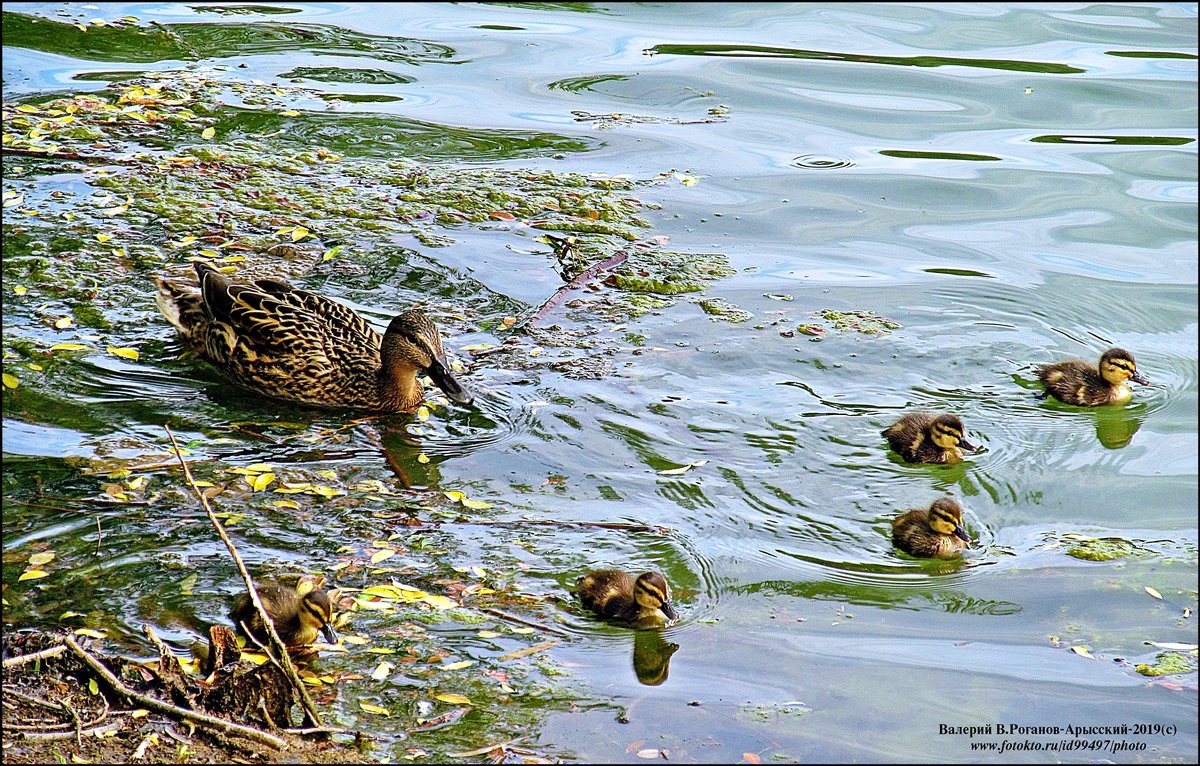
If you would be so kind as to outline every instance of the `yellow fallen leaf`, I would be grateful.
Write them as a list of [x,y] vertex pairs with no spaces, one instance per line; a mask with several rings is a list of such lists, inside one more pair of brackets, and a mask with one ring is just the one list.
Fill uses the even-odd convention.
[[99,639],[103,639],[105,636],[104,632],[88,628],[80,628],[73,631],[76,635]]
[[215,135],[215,128],[211,127],[207,127],[202,131],[201,136],[204,139],[212,139]]
[[263,490],[275,480],[275,474],[271,473],[263,473],[247,479],[253,491],[257,492]]
[[391,715],[390,711],[384,708],[364,702],[360,700],[359,704],[361,709],[368,712],[380,715],[389,716]]
[[456,502],[460,502],[466,497],[464,492],[458,491],[445,491],[443,494],[452,501]]
[[62,317],[54,322],[54,326],[59,329],[65,329],[69,327],[74,323],[71,317]]
[[49,573],[45,571],[36,569],[24,571],[18,578],[18,582],[26,580],[37,579],[43,578],[49,576]]
[[439,610],[446,610],[457,606],[457,602],[447,597],[439,595],[427,594],[421,600]]
[[476,660],[465,660],[440,666],[442,670],[448,671],[462,669],[470,666],[476,664]]
[[18,295],[25,295],[28,291],[28,287],[18,285],[13,287],[14,293]]
[[117,348],[109,345],[107,348],[108,353],[124,358],[136,361],[139,357],[139,353],[136,349],[128,348]]
[[430,462],[430,458],[424,453],[420,453],[417,458],[417,461],[422,464],[426,464]]
[[1155,599],[1163,600],[1163,596],[1155,589],[1149,586],[1145,586],[1145,591]]
[[96,234],[95,237],[96,240],[101,243],[105,243],[113,239],[113,235],[103,234]]
[[397,551],[388,549],[378,551],[371,556],[370,562],[373,564],[377,564],[395,555]]
[[274,470],[270,464],[264,463],[256,463],[245,467],[247,471],[255,472],[256,473],[269,472]]
[[471,499],[463,499],[462,504],[464,507],[472,509],[485,509],[493,507],[490,503],[488,503]]
[[371,674],[371,677],[376,680],[382,681],[386,678],[394,667],[392,663],[385,661],[379,664]]
[[273,507],[286,508],[298,510],[302,507],[297,502],[290,500],[277,500],[272,503]]
[[310,231],[306,228],[302,226],[297,226],[292,229],[291,234],[291,238],[293,242],[303,239],[311,235]]
[[1071,646],[1072,651],[1081,656],[1092,658],[1092,656],[1087,648],[1083,646]]
[[477,633],[478,637],[487,639],[500,637],[498,636],[502,635],[494,631],[486,630],[482,630]]
[[73,617],[77,617],[84,616],[84,614],[77,612],[68,610],[61,614],[59,618],[60,621],[68,619]]
[[435,699],[452,704],[457,704],[468,705],[472,704],[469,698],[460,694],[448,693],[435,695]]
[[125,483],[130,490],[139,490],[146,484],[146,477],[142,476],[139,476]]
[[299,116],[300,113],[297,111],[288,109],[290,110],[285,110],[278,113],[282,116],[286,116],[291,117]]
[[15,376],[8,373],[3,373],[2,380],[5,387],[13,390],[19,386],[19,379]]
[[66,350],[78,350],[87,349],[86,345],[74,343],[59,343],[51,346],[49,350],[51,351]]

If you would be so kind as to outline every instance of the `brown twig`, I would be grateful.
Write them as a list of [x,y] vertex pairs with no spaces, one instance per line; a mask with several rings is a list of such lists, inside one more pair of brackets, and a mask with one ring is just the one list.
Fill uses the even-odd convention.
[[[114,469],[110,468],[104,469],[87,469],[81,472],[84,475],[95,475],[112,473],[115,470],[127,470],[133,473],[163,468],[172,467],[177,464],[177,460],[166,461],[142,465],[130,466],[123,466],[122,469]],[[215,462],[220,458],[213,457],[194,460],[193,463]]]
[[155,710],[179,719],[189,721],[230,734],[235,734],[281,750],[286,744],[282,739],[254,728],[237,724],[206,714],[180,708],[152,697],[146,696],[136,692],[126,686],[103,664],[80,646],[71,635],[65,635],[63,639],[67,647],[74,653],[116,693],[148,709]]
[[570,637],[570,633],[554,627],[544,625],[505,613],[495,609],[485,607],[481,607],[479,611],[492,615],[501,619],[531,627],[544,631]]
[[111,723],[88,729],[84,729],[77,732],[32,732],[22,731],[17,734],[19,739],[47,741],[52,741],[74,739],[82,746],[82,736],[99,737],[120,729],[120,723]]
[[550,526],[568,528],[596,528],[643,532],[653,532],[657,534],[664,535],[668,533],[668,528],[651,525],[613,522],[562,521],[554,520],[430,520],[430,524],[449,524],[500,526]]
[[265,632],[278,657],[282,669],[300,700],[305,718],[304,723],[309,726],[319,727],[323,725],[318,712],[312,699],[290,660],[288,653],[260,599],[251,577],[234,544],[227,534],[203,493],[195,483],[187,463],[183,458],[174,435],[169,426],[164,424],[166,430],[189,485],[201,503],[211,523],[226,546],[245,584],[250,598],[261,618]]
[[45,151],[8,147],[3,147],[2,152],[6,154],[44,158],[90,162],[119,163],[127,163],[133,160],[100,155],[86,155],[73,152],[65,152]]
[[2,663],[2,668],[7,669],[19,666],[26,663],[57,656],[66,651],[66,646],[56,646],[48,649],[33,653],[4,659]]
[[529,326],[541,319],[559,303],[568,292],[579,287],[596,276],[602,271],[618,265],[628,258],[627,251],[620,251],[602,262],[594,264],[590,267],[577,275],[567,284],[561,287],[545,302],[539,308],[531,317],[524,322],[521,326]]

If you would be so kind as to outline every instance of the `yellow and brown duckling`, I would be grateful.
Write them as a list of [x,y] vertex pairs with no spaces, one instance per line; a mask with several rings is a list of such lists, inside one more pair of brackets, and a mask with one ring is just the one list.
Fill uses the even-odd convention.
[[435,324],[415,309],[394,317],[383,336],[349,307],[275,279],[259,279],[239,285],[208,264],[198,262],[194,265],[199,279],[199,291],[159,278],[157,302],[163,314],[178,330],[186,344],[236,382],[266,396],[318,406],[359,408],[389,412],[413,412],[423,401],[423,387],[416,374],[425,372],[452,401],[469,405],[473,397],[452,377]]
[[[333,601],[329,593],[318,586],[324,579],[304,575],[295,586],[272,582],[255,583],[258,596],[284,644],[289,647],[303,647],[313,643],[319,634],[330,644],[336,644],[338,639],[331,625],[333,618]],[[268,644],[263,622],[248,594],[243,594],[231,612],[231,617],[235,624],[262,644]]]
[[1142,385],[1149,385],[1149,381],[1137,371],[1135,360],[1129,352],[1119,348],[1111,348],[1104,352],[1097,367],[1081,359],[1073,359],[1037,367],[1038,378],[1045,387],[1046,393],[1065,403],[1083,406],[1098,406],[1110,404],[1122,404],[1132,399],[1132,392],[1125,381],[1131,380]]
[[583,606],[604,617],[613,618],[638,627],[668,624],[678,619],[678,615],[670,603],[671,593],[666,579],[659,572],[643,572],[635,578],[626,572],[614,568],[589,572],[577,581],[577,594]]
[[948,559],[958,556],[962,550],[968,548],[971,540],[962,523],[963,509],[957,501],[950,497],[945,497],[935,501],[929,508],[911,510],[895,519],[892,525],[892,536],[894,545],[909,554],[916,557]]
[[908,462],[943,463],[961,461],[963,451],[973,452],[978,448],[965,439],[965,429],[961,420],[954,415],[916,412],[906,414],[882,432],[892,448]]

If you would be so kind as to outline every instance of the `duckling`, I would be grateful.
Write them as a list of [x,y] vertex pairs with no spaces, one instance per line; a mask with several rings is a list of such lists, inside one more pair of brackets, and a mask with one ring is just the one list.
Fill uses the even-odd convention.
[[908,462],[948,463],[961,460],[963,451],[973,452],[978,448],[966,440],[964,425],[958,417],[947,414],[935,414],[924,412],[907,413],[882,432],[892,448]]
[[[329,643],[336,644],[338,639],[331,625],[333,614],[333,602],[328,592],[317,587],[318,578],[301,577],[296,587],[274,582],[256,583],[256,591],[282,642],[289,647],[307,646],[316,640],[318,633]],[[231,613],[231,618],[241,631],[248,631],[253,638],[265,645],[267,641],[262,620],[248,594],[242,594]]]
[[635,578],[624,571],[613,569],[591,571],[577,580],[577,593],[583,606],[605,617],[614,618],[636,626],[669,624],[679,618],[670,602],[670,588],[663,575],[657,572],[643,572]]
[[1133,356],[1125,350],[1113,347],[1104,352],[1097,368],[1080,359],[1068,360],[1040,366],[1036,369],[1039,380],[1046,388],[1046,393],[1065,403],[1083,406],[1097,406],[1111,404],[1122,404],[1132,399],[1132,392],[1125,382],[1130,379],[1142,385],[1149,385],[1149,381],[1137,371]]
[[451,375],[436,326],[423,314],[412,309],[394,318],[383,336],[350,308],[277,279],[259,279],[247,284],[237,284],[208,264],[197,262],[195,266],[201,288],[197,292],[159,278],[157,302],[162,313],[178,330],[186,344],[236,382],[259,393],[281,399],[324,407],[348,407],[390,412],[412,412],[423,402],[423,388],[416,373],[425,372],[450,399],[467,406],[473,398]]
[[952,558],[959,555],[961,550],[969,547],[970,538],[962,525],[963,510],[959,503],[950,496],[936,500],[928,509],[912,509],[894,520],[892,536],[894,545],[912,556],[930,558]]

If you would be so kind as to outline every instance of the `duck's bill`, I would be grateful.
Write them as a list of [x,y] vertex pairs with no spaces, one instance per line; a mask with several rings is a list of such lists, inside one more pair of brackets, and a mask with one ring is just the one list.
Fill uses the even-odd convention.
[[321,627],[320,632],[325,641],[330,644],[338,644],[338,638],[336,633],[330,624],[327,623]]
[[462,387],[452,375],[443,360],[435,360],[425,371],[436,386],[440,389],[454,402],[464,405],[470,405],[473,401],[473,397],[466,389]]
[[661,612],[665,615],[670,622],[676,622],[679,618],[678,614],[674,609],[669,602],[663,602],[660,607]]
[[978,450],[978,446],[973,444],[969,442],[964,438],[959,440],[958,444],[959,448],[967,452],[974,452]]
[[1131,376],[1131,379],[1135,382],[1142,385],[1150,385],[1150,381],[1139,372],[1135,371]]
[[963,526],[957,525],[954,530],[954,535],[970,545],[972,541],[969,535],[966,531]]

